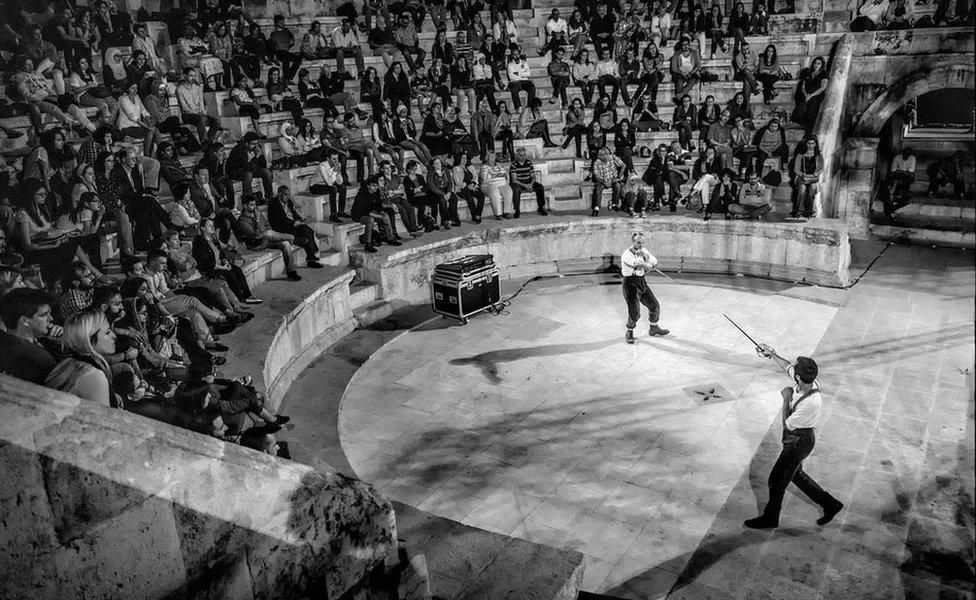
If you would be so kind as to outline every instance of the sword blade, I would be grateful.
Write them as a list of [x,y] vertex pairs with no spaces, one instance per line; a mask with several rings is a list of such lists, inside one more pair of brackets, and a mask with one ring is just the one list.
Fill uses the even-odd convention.
[[731,323],[746,337],[758,348],[761,346],[747,333],[727,315],[723,313],[723,316]]

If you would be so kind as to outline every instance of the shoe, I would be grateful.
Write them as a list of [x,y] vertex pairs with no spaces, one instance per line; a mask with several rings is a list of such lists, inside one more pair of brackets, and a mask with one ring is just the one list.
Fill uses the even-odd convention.
[[542,216],[546,216],[548,215],[548,211],[544,208],[539,208],[537,212],[538,212],[538,214]]
[[632,211],[628,211],[628,216],[631,218],[636,218],[637,216],[637,215],[634,211],[630,210]]
[[711,219],[711,215],[710,213],[706,213],[703,217],[704,222],[705,221],[709,221]]
[[229,349],[226,345],[219,342],[214,342],[206,344],[205,348],[209,351],[216,352],[225,352]]
[[424,229],[420,228],[415,230],[408,232],[411,237],[416,238],[417,238],[423,235],[424,231]]
[[591,211],[591,217],[595,217],[599,216],[599,210],[600,209],[596,208]]
[[220,366],[225,365],[227,361],[226,357],[212,355],[211,359],[211,363],[215,366]]
[[253,313],[245,312],[238,312],[237,314],[240,320],[241,324],[245,323],[253,319],[255,315]]
[[551,143],[546,143],[542,146],[545,148],[553,148],[557,147],[557,144]]
[[520,211],[515,211],[513,215],[514,220],[515,219],[519,219],[520,217]]
[[454,227],[460,227],[461,225],[461,223],[459,219],[454,219],[451,221],[451,225]]
[[373,245],[372,244],[368,244],[364,246],[364,251],[371,253],[375,253],[377,252],[377,248]]
[[340,218],[337,214],[334,214],[329,216],[329,222],[338,224],[342,222]]
[[778,522],[769,520],[762,516],[761,516],[744,521],[743,525],[748,528],[753,529],[770,529],[778,527]]
[[640,211],[638,214],[638,218],[642,218],[641,219],[645,218],[645,215],[644,211]]
[[510,216],[507,212],[503,212],[501,216],[502,219],[506,219],[506,220],[510,218]]
[[657,325],[651,325],[649,329],[649,336],[664,336],[669,334],[670,332],[669,330],[662,328]]
[[255,305],[262,304],[263,300],[252,296],[243,300],[245,304]]
[[673,213],[677,212],[677,205],[674,203],[670,203],[669,206],[669,211]]
[[844,508],[844,504],[838,501],[833,507],[825,511],[823,516],[816,521],[817,525],[822,526],[827,524],[832,521],[837,514]]
[[301,276],[295,271],[290,271],[286,273],[286,277],[290,280],[293,281],[297,281],[301,280]]
[[388,240],[387,243],[388,245],[397,247],[402,246],[402,242],[398,240],[394,239],[390,240]]
[[451,226],[449,222],[446,221],[441,224],[441,228],[445,230],[446,231],[451,229]]
[[502,219],[502,217],[497,215],[494,217],[496,221],[501,221]]
[[280,426],[284,425],[290,421],[290,417],[283,415],[277,415],[275,421],[274,419],[273,424]]
[[482,218],[480,216],[476,216],[472,218],[472,222],[475,224],[479,224],[482,222]]
[[307,267],[315,269],[319,269],[323,268],[323,265],[316,260],[309,260],[306,265]]
[[634,344],[635,342],[633,331],[633,330],[628,329],[626,332],[625,336],[625,340],[627,344]]

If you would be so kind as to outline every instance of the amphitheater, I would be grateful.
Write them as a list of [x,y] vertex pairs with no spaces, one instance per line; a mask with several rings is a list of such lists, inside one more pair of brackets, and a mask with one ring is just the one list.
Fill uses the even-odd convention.
[[[286,460],[0,375],[0,598],[417,599],[963,599],[976,597],[976,516],[974,512],[974,323],[976,219],[970,163],[964,199],[929,198],[922,168],[911,190],[912,204],[886,218],[875,195],[895,148],[911,143],[921,165],[962,150],[974,156],[973,131],[911,127],[903,109],[943,90],[962,91],[973,108],[974,36],[972,25],[850,33],[851,8],[839,0],[796,0],[793,11],[772,15],[769,36],[747,36],[753,49],[775,44],[785,68],[797,74],[817,56],[828,59],[828,87],[814,130],[826,160],[815,219],[792,221],[789,178],[772,191],[773,212],[762,221],[712,219],[682,208],[637,219],[610,210],[591,218],[588,161],[536,139],[520,140],[544,185],[548,214],[473,224],[461,205],[462,226],[366,254],[359,240],[363,224],[328,222],[328,201],[307,191],[313,167],[275,171],[275,182],[288,185],[320,238],[324,268],[285,282],[281,253],[263,250],[245,255],[248,283],[264,301],[251,324],[228,335],[225,376],[250,375],[273,409],[292,416],[284,432],[292,459]],[[804,469],[846,504],[832,524],[815,526],[820,509],[798,493],[788,492],[779,529],[751,530],[742,527],[767,501],[766,478],[781,448],[780,389],[787,383],[726,320],[725,315],[785,355],[816,357],[825,398],[817,445]],[[436,265],[473,254],[492,254],[502,283],[500,309],[459,322],[431,310],[431,273]],[[647,275],[672,335],[624,344],[625,307],[620,290],[620,254],[640,230],[661,271]],[[548,100],[552,86],[538,50],[549,11],[573,12],[570,0],[531,0],[513,13],[540,98]],[[245,9],[267,29],[278,14],[297,32],[316,19],[330,29],[340,21],[321,0],[245,1]],[[729,54],[703,61],[719,78],[694,88],[693,99],[728,98],[742,87],[732,76]],[[250,120],[236,116],[225,92],[207,92],[208,107],[231,133],[247,131]],[[772,105],[754,104],[757,126],[790,111],[795,81],[781,81]],[[268,157],[290,112],[260,116]],[[662,83],[658,108],[666,121],[674,112],[672,83]],[[638,133],[639,146],[677,140],[675,131]],[[562,130],[562,110],[543,105],[552,132]],[[164,24],[149,23],[160,47],[171,44]],[[384,63],[363,44],[366,65],[385,73]],[[790,124],[786,137],[791,146],[803,140],[804,131]],[[335,60],[305,61],[313,76]],[[428,20],[419,38],[428,49],[434,36]],[[318,129],[323,111],[305,110]],[[25,129],[24,116],[3,122]],[[639,174],[650,160],[634,156]],[[110,236],[103,250],[118,253]]]

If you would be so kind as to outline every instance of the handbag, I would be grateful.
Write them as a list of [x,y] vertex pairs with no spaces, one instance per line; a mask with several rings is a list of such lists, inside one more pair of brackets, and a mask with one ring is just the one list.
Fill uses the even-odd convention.
[[699,80],[702,82],[715,82],[719,80],[719,76],[705,69],[701,69],[699,72]]

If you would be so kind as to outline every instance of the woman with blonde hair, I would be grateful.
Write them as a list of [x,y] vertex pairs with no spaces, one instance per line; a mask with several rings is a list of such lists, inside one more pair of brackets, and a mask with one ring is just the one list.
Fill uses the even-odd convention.
[[485,156],[485,161],[482,165],[479,178],[482,191],[489,202],[496,220],[509,219],[508,208],[512,206],[512,189],[509,184],[508,169],[497,164],[494,150],[488,150]]
[[93,308],[80,311],[67,318],[63,327],[62,343],[68,356],[56,365],[45,381],[46,386],[104,406],[121,408],[121,404],[115,395],[110,368],[104,357],[115,353],[115,336],[104,313]]

